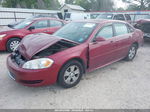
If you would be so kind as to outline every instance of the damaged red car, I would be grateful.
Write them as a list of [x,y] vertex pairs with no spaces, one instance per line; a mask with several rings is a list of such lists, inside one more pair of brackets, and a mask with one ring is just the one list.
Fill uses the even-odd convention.
[[145,39],[150,39],[150,19],[142,19],[138,21],[137,22],[134,27],[141,30],[142,32],[143,30],[144,36]]
[[56,81],[61,86],[65,88],[69,88],[74,86],[78,84],[83,74],[105,66],[117,61],[124,59],[129,60],[133,60],[137,52],[137,50],[143,41],[143,33],[139,30],[134,28],[126,22],[110,20],[89,20],[85,21],[72,22],[66,25],[61,29],[52,35],[44,34],[38,34],[30,35],[24,38],[21,42],[19,46],[7,59],[7,65],[9,72],[9,76],[16,81],[24,85],[31,86],[40,86],[54,84]]

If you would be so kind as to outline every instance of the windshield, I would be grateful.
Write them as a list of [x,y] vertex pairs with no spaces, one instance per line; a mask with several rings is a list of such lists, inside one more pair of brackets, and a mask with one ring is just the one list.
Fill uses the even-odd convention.
[[29,19],[25,20],[21,22],[13,27],[15,29],[22,29],[29,25],[34,21],[30,20],[27,20]]
[[55,33],[54,32],[54,36],[58,36],[63,38],[71,40],[79,43],[83,43],[84,41],[88,39],[88,38],[95,28],[97,24],[93,23],[79,22],[72,22],[74,23],[70,23],[66,25],[58,31]]
[[113,14],[102,14],[98,16],[97,19],[112,19],[113,18]]

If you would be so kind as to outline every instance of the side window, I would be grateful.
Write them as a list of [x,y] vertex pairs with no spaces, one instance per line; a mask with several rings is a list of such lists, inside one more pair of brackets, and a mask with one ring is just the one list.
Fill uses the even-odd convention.
[[128,30],[126,24],[120,23],[115,23],[114,25],[116,33],[116,36],[126,34],[128,33]]
[[113,29],[112,25],[108,25],[110,26],[106,26],[101,29],[96,36],[97,37],[103,37],[107,39],[108,38],[114,37],[113,36]]
[[130,15],[126,14],[125,15],[125,16],[127,20],[131,20],[131,19]]
[[134,28],[127,24],[128,30],[129,34],[130,33],[134,32]]
[[70,18],[71,14],[72,13],[65,13],[65,18]]
[[122,15],[124,14],[118,14],[114,16],[114,19],[117,20],[125,20],[124,16]]
[[54,20],[50,20],[50,27],[59,27],[63,26],[63,23],[59,21]]
[[41,21],[36,21],[38,22],[34,23],[33,27],[34,25],[35,29],[47,28],[48,26],[48,21],[47,20],[43,20]]

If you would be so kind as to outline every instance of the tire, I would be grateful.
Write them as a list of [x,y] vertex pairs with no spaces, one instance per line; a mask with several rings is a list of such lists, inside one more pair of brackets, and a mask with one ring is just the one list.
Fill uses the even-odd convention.
[[80,81],[82,77],[84,69],[83,71],[83,67],[81,63],[75,60],[71,60],[73,61],[70,61],[63,66],[59,73],[58,79],[58,83],[61,87],[66,88],[70,88],[76,86]]
[[9,52],[13,52],[15,49],[19,44],[21,40],[22,39],[16,38],[12,38],[10,39],[9,39],[6,45],[7,51]]
[[128,54],[125,59],[127,61],[132,61],[135,57],[137,52],[138,46],[136,44],[132,44],[132,45],[129,50],[128,53]]

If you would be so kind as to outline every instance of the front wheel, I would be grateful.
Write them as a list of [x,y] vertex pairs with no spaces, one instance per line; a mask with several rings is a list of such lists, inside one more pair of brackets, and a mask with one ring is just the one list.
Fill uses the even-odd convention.
[[134,59],[136,55],[137,51],[137,45],[135,44],[133,44],[130,48],[128,52],[128,54],[125,59],[128,61],[130,61]]
[[7,51],[9,52],[13,52],[19,44],[21,40],[22,39],[16,38],[12,38],[8,40],[6,47],[7,47]]
[[60,71],[58,78],[58,81],[59,85],[63,87],[64,88],[70,88],[77,85],[80,81],[83,73],[83,67],[81,63],[75,60],[71,61],[68,62],[68,63],[64,65]]

